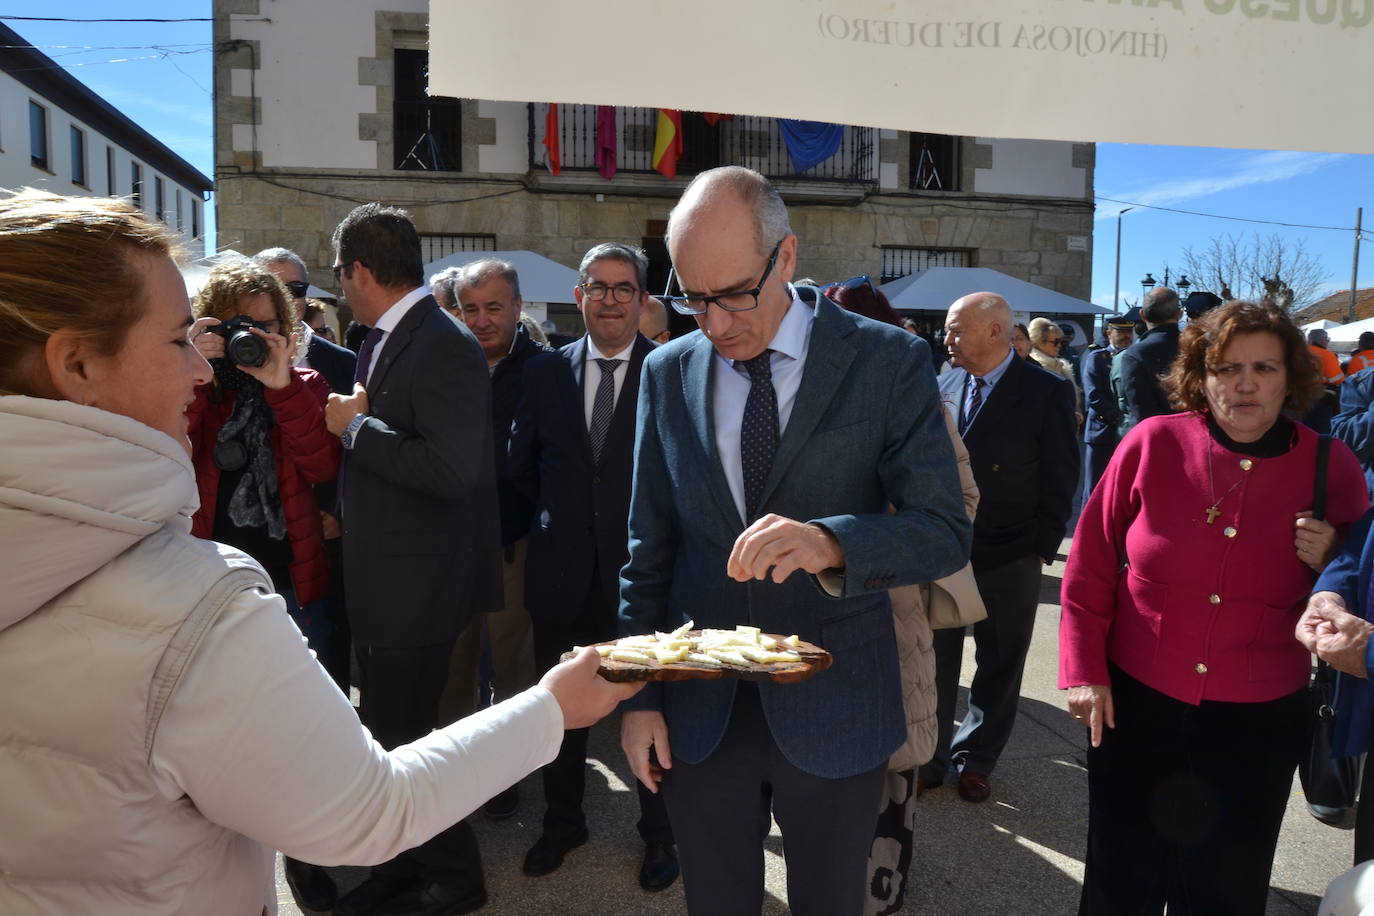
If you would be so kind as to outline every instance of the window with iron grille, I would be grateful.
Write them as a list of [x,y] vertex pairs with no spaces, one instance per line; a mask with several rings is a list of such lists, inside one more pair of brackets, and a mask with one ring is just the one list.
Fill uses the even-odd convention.
[[966,249],[946,249],[899,246],[882,246],[881,284],[934,267],[971,267],[971,251]]
[[489,251],[496,251],[496,238],[494,234],[468,233],[464,234],[420,234],[423,263],[428,263],[458,252]]
[[954,136],[922,133],[910,133],[910,188],[916,191],[961,191],[960,173],[959,138]]
[[393,104],[394,168],[402,170],[461,171],[461,101],[455,98],[429,96],[427,92],[428,78],[428,51],[397,48],[394,52],[394,97]]

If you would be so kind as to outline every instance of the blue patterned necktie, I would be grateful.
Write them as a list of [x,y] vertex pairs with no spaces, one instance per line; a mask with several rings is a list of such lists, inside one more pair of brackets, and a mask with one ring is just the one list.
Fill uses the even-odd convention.
[[983,403],[984,399],[983,390],[986,383],[983,377],[971,376],[974,384],[968,400],[965,418],[960,430],[961,436],[970,427]]
[[745,404],[740,440],[747,525],[758,515],[764,484],[770,472],[780,439],[777,397],[772,383],[770,358],[772,351],[766,349],[763,353],[743,363],[750,377],[751,387]]
[[594,361],[600,366],[601,374],[595,395],[589,432],[594,461],[599,464],[601,454],[610,425],[615,405],[615,382],[614,373],[623,360],[598,358]]
[[372,358],[375,349],[384,334],[383,330],[374,327],[368,331],[359,349],[355,373],[355,383],[366,385]]

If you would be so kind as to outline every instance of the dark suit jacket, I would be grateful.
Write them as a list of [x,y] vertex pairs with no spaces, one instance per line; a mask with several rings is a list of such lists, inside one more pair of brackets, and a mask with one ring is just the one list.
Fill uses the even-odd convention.
[[[658,348],[646,358],[641,379],[629,539],[630,557],[621,578],[621,631],[626,634],[669,630],[692,618],[699,627],[731,628],[743,623],[821,644],[834,655],[833,668],[801,684],[759,684],[761,702],[775,743],[792,764],[813,775],[836,779],[866,772],[885,762],[906,736],[889,587],[931,581],[956,571],[966,562],[970,531],[926,343],[912,334],[841,310],[822,296],[815,306],[815,320],[799,390],[762,495],[761,511],[827,526],[844,549],[846,563],[839,598],[822,591],[812,577],[798,571],[783,581],[737,582],[726,575],[727,560],[744,524],[729,489],[715,443],[711,391],[716,374],[729,370],[699,330]],[[729,722],[736,681],[721,680],[652,685],[624,704],[629,708],[661,708],[667,721],[673,755],[692,764],[702,761],[715,750]]]
[[645,337],[637,335],[599,463],[594,463],[585,417],[583,370],[588,349],[585,336],[553,353],[540,354],[527,362],[524,374],[524,399],[514,421],[508,469],[513,481],[535,503],[535,518],[529,533],[524,604],[535,619],[575,618],[594,581],[603,591],[608,609],[617,606],[620,570],[628,559],[627,528],[633,465],[636,408],[643,360],[655,347]]
[[492,398],[492,418],[495,464],[498,481],[498,497],[500,506],[502,543],[507,546],[527,534],[534,514],[534,506],[531,496],[513,484],[507,465],[512,425],[523,394],[523,374],[526,363],[535,356],[553,353],[552,349],[530,338],[523,325],[517,325],[510,353],[499,363],[491,374]]
[[1087,413],[1084,431],[1084,442],[1111,447],[1119,441],[1118,431],[1121,415],[1116,395],[1112,388],[1110,380],[1113,356],[1117,352],[1105,346],[1085,354],[1082,365],[1082,387]]
[[[1067,380],[1014,356],[963,436],[980,496],[974,527],[972,558],[975,568],[990,569],[1031,555],[1052,561],[1065,534],[1081,462],[1076,433],[1074,388]],[[939,377],[940,391],[956,418],[962,416],[968,373],[958,367]]]
[[367,387],[371,412],[344,459],[343,526],[347,608],[356,643],[389,648],[415,648],[455,639],[473,612],[497,610],[502,606],[502,575],[490,417],[491,399],[486,359],[474,336],[441,311],[430,296],[413,306],[379,349]]
[[1173,413],[1160,382],[1160,377],[1167,373],[1178,352],[1180,330],[1177,323],[1170,323],[1150,329],[1121,354],[1119,368],[1122,390],[1121,407],[1124,418],[1120,431],[1122,435],[1142,420],[1152,416]]
[[333,392],[346,395],[352,392],[356,370],[357,357],[355,353],[331,342],[317,333],[311,337],[307,350],[307,359],[311,368],[320,373],[325,379]]

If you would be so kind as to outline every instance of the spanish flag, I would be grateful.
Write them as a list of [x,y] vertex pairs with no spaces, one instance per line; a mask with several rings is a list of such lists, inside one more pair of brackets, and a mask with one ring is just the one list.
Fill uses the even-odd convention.
[[677,163],[683,152],[682,119],[680,111],[673,109],[659,109],[652,163],[653,168],[665,176],[671,179],[676,177]]
[[561,169],[560,134],[558,105],[554,103],[549,103],[546,116],[545,133],[542,143],[546,148],[546,166],[552,175],[559,176]]

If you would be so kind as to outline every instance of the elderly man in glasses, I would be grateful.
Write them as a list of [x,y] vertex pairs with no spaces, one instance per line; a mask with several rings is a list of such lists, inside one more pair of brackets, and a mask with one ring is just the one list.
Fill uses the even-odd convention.
[[948,576],[967,561],[971,535],[926,343],[898,329],[845,312],[823,297],[810,306],[791,287],[799,248],[785,206],[768,179],[748,169],[729,167],[704,172],[691,183],[670,215],[667,240],[679,289],[668,292],[672,308],[695,316],[701,330],[661,346],[646,359],[640,389],[628,562],[621,574],[621,633],[667,632],[685,623],[730,630],[742,624],[820,644],[834,656],[831,669],[803,683],[756,683],[729,678],[650,685],[625,707],[621,744],[639,781],[667,801],[683,867],[688,911],[693,914],[757,914],[763,906],[763,845],[771,812],[783,832],[790,910],[800,916],[862,913],[866,870],[888,759],[906,737],[889,588]]
[[[642,363],[654,347],[639,331],[640,314],[646,302],[647,260],[639,248],[608,242],[591,248],[581,262],[575,296],[588,333],[557,351],[532,358],[524,370],[525,397],[512,429],[508,473],[534,506],[534,522],[529,531],[525,600],[533,625],[536,665],[541,672],[552,667],[571,648],[616,637],[619,576],[628,556],[627,535],[636,412]],[[589,839],[583,806],[587,729],[567,731],[558,757],[542,770],[546,804],[542,833],[525,858],[522,870],[533,878],[559,869],[566,854]],[[638,880],[647,891],[667,888],[679,875],[676,851],[662,799],[641,787],[639,832],[646,845]]]

